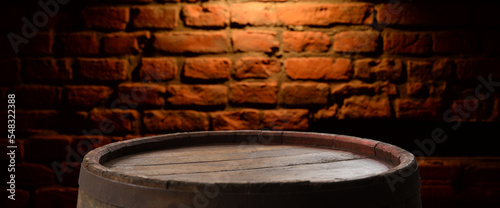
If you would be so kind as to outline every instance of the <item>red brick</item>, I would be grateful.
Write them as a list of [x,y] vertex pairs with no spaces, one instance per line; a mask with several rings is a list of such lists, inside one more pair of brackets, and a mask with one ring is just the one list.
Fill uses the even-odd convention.
[[91,127],[100,130],[104,135],[129,134],[138,131],[140,117],[139,113],[135,110],[125,109],[127,110],[117,109],[93,109],[90,113],[90,118]]
[[286,59],[285,63],[286,73],[291,79],[301,79],[324,80],[346,80],[350,78],[352,73],[352,68],[350,59],[340,58],[332,58],[314,57],[312,58],[290,58]]
[[48,106],[52,106],[59,104],[61,100],[61,90],[59,87],[44,85],[22,85],[14,87],[14,91],[16,95],[16,104],[34,107]]
[[500,37],[500,31],[486,31],[482,36],[482,48],[483,52],[490,53],[499,53],[500,51]]
[[67,136],[59,135],[54,135],[52,136],[38,136],[32,137],[27,139],[25,145],[25,155],[26,161],[33,162],[38,162],[42,163],[45,162],[50,163],[54,161],[64,161],[68,152],[66,147],[70,147],[71,141],[71,137]]
[[467,54],[474,53],[478,52],[478,35],[472,32],[462,31],[443,31],[441,32],[436,32],[432,33],[433,45],[433,51],[436,53],[463,53]]
[[[41,164],[21,163],[16,163],[16,186],[31,186],[29,187],[42,186],[51,185],[55,183],[54,178],[54,171],[48,167]],[[43,152],[40,156],[44,157]],[[16,194],[16,201],[17,199],[17,192]]]
[[153,44],[154,48],[160,51],[167,53],[219,53],[228,52],[230,48],[229,40],[227,34],[222,32],[163,32],[154,34],[155,40]]
[[7,84],[19,82],[21,81],[21,73],[20,75],[21,67],[21,60],[17,58],[14,58],[10,59],[0,59],[0,65],[4,68],[9,70],[0,70],[0,82],[3,83],[9,83]]
[[136,28],[155,28],[168,29],[172,29],[177,27],[178,16],[178,12],[177,8],[173,7],[168,7],[155,5],[153,6],[143,6],[133,7],[132,10],[131,25]]
[[404,118],[427,119],[440,119],[441,105],[441,99],[437,98],[429,98],[424,102],[420,101],[411,99],[396,99],[394,107],[397,118]]
[[241,109],[243,110],[231,111],[223,111],[215,112],[210,114],[212,126],[214,131],[223,130],[256,130],[260,128],[260,113],[258,110],[250,109]]
[[142,52],[142,50],[150,37],[149,31],[138,31],[140,32],[126,33],[123,32],[107,34],[103,39],[103,47],[104,53],[109,54],[137,54]]
[[339,112],[339,119],[374,119],[389,118],[391,115],[391,109],[390,102],[388,98],[380,97],[356,96],[349,97],[351,98],[344,99],[344,103]]
[[227,80],[230,76],[230,72],[232,64],[231,60],[228,58],[187,58],[185,61],[183,76],[187,78],[209,80],[214,79]]
[[39,133],[44,131],[47,129],[55,129],[59,128],[59,115],[58,111],[52,110],[16,110],[16,134],[35,133]]
[[309,113],[307,109],[278,109],[276,110],[264,110],[262,120],[264,127],[269,129],[276,130],[307,130],[309,127],[308,113]]
[[468,22],[470,16],[463,14],[469,14],[469,6],[465,6],[462,4],[455,4],[451,8],[449,4],[443,3],[421,4],[423,3],[402,3],[398,2],[393,4],[381,4],[376,6],[377,14],[376,18],[380,24],[385,25],[423,26],[458,26]]
[[143,81],[153,81],[158,82],[173,79],[175,78],[178,70],[177,62],[175,58],[142,58],[142,64],[140,70],[140,76]]
[[123,7],[87,7],[82,10],[82,16],[84,21],[84,25],[88,28],[92,28],[110,30],[125,30],[127,25],[129,21],[129,8]]
[[166,87],[161,85],[140,83],[123,83],[118,86],[118,90],[119,102],[120,103],[126,104],[130,106],[140,105],[141,107],[146,106],[153,106],[160,107],[165,104],[164,95],[166,92]]
[[331,44],[330,37],[326,33],[322,32],[314,32],[310,31],[302,32],[288,31],[283,32],[283,50],[289,52],[327,52]]
[[236,3],[231,5],[231,23],[239,25],[265,26],[276,25],[277,21],[277,14],[272,4],[258,3]]
[[[78,155],[83,156],[87,153],[94,149],[113,142],[116,141],[113,137],[109,137],[98,135],[85,135],[81,136],[73,136],[72,138],[72,142],[71,146],[72,150],[76,152]],[[82,162],[80,161],[65,161],[68,162]],[[73,164],[65,164],[68,165],[75,165]]]
[[329,93],[329,86],[324,83],[320,83],[306,82],[304,83],[283,83],[280,90],[279,95],[279,99],[281,104],[286,105],[323,105],[327,104]]
[[244,31],[238,30],[240,31],[232,31],[232,38],[233,46],[235,51],[250,52],[250,51],[271,53],[279,48],[279,43],[276,38],[276,32],[268,31],[258,31],[254,30],[248,31]]
[[80,58],[79,63],[80,74],[82,78],[91,80],[106,81],[122,81],[127,79],[127,61],[122,59],[100,59]]
[[208,130],[209,126],[209,122],[208,117],[206,113],[189,110],[179,110],[175,111],[169,110],[168,111],[162,110],[152,110],[150,111],[145,111],[143,120],[145,128],[149,132],[163,132],[200,131],[204,131]]
[[76,207],[77,203],[78,193],[78,188],[64,187],[43,187],[35,191],[35,204],[36,204],[35,208],[55,207],[68,208],[72,207]]
[[235,77],[239,79],[252,78],[268,78],[272,75],[280,71],[280,63],[278,60],[274,59],[259,57],[243,57],[235,63]]
[[343,24],[373,24],[373,18],[372,14],[373,9],[370,4],[362,3],[344,3],[340,4],[281,4],[277,6],[278,18],[283,25],[300,25],[323,26],[327,26],[340,23]]
[[327,108],[324,108],[317,111],[314,115],[314,119],[315,121],[322,120],[332,119],[336,118],[338,110],[340,110],[337,108],[339,108],[337,104],[334,104],[334,105]]
[[372,31],[366,30],[368,31],[346,31],[335,34],[333,38],[334,42],[333,49],[336,52],[357,52],[362,53],[375,52],[378,47],[378,41],[380,33],[376,31]]
[[[453,100],[450,108],[451,112],[451,115],[447,115],[447,118],[451,118],[454,121],[462,121],[477,122],[489,119],[494,112],[491,112],[487,109],[492,106],[487,106],[485,102],[479,102],[479,100],[473,99],[469,99],[461,99]],[[475,110],[473,111],[470,110],[473,106]]]
[[424,83],[420,82],[407,82],[406,85],[407,91],[407,95],[417,97],[422,97],[427,95],[429,91],[429,90],[425,85]]
[[113,91],[110,87],[105,86],[85,85],[79,86],[66,86],[67,100],[68,104],[75,106],[92,107],[101,104],[109,98]]
[[242,82],[238,82],[230,85],[229,99],[232,103],[241,104],[276,104],[277,100],[277,92],[278,90],[277,83],[260,83]]
[[363,83],[359,82],[350,82],[348,83],[344,83],[339,85],[332,88],[331,92],[332,96],[339,97],[347,97],[351,95],[357,95],[364,94],[371,95],[378,94],[380,91],[381,85]]
[[45,55],[50,54],[52,53],[53,39],[53,33],[51,32],[39,32],[33,38],[29,39],[29,41],[27,44],[20,48],[20,51],[25,54],[36,55]]
[[384,40],[383,47],[384,51],[393,54],[422,54],[431,52],[432,46],[432,40],[430,35],[426,33],[416,32],[388,32],[384,34]]
[[380,59],[374,59],[368,58],[366,59],[362,59],[354,61],[354,77],[361,79],[378,80],[388,80],[395,81],[400,79],[403,71],[403,65],[401,60],[397,59],[390,59],[386,58]]
[[178,105],[185,106],[183,105],[206,106],[222,106],[226,105],[227,101],[227,87],[222,85],[171,85],[167,87],[167,91],[171,96],[167,98],[167,102],[173,105]]
[[57,50],[60,54],[65,56],[70,55],[85,55],[83,56],[92,55],[97,55],[99,52],[100,43],[95,32],[76,32],[74,33],[69,33],[65,34],[60,37],[60,41],[58,43]]
[[491,74],[494,80],[496,79],[500,79],[500,69],[498,63],[499,63],[499,59],[475,58],[464,58],[455,60],[456,68],[456,74],[458,79],[465,80],[476,80],[480,76],[486,79]]
[[429,61],[422,61],[409,60],[407,63],[408,79],[411,80],[418,80],[425,81],[432,80],[433,78],[432,72],[433,68],[433,62]]
[[227,6],[221,5],[187,5],[182,8],[182,13],[184,21],[187,26],[198,27],[225,27],[228,25],[229,15],[229,11]]
[[27,58],[25,62],[25,68],[26,76],[25,76],[27,80],[40,81],[48,81],[46,82],[55,81],[67,81],[72,79],[73,75],[73,71],[71,66],[73,62],[69,59],[61,59],[57,60],[52,58]]

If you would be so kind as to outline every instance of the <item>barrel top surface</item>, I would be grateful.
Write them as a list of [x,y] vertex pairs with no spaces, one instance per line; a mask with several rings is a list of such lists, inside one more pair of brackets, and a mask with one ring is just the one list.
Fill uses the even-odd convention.
[[322,182],[344,180],[380,174],[394,167],[393,165],[378,159],[342,150],[300,146],[296,145],[264,145],[220,144],[210,144],[184,147],[172,148],[141,152],[116,158],[103,164],[107,168],[114,172],[126,175],[130,175],[167,181],[171,180],[201,183],[253,183],[296,182],[304,181],[313,182]]

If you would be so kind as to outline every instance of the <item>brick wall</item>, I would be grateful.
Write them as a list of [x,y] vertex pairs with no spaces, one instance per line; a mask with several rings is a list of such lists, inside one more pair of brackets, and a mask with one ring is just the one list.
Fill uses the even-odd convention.
[[[73,207],[76,201],[78,170],[82,156],[92,148],[109,143],[148,135],[182,131],[250,129],[269,129],[334,132],[364,135],[359,129],[378,127],[368,132],[368,137],[383,140],[389,133],[399,139],[387,141],[411,149],[419,149],[413,142],[415,138],[429,137],[433,129],[423,131],[418,125],[439,124],[457,135],[439,148],[460,152],[454,145],[458,143],[466,149],[469,144],[457,129],[469,125],[469,132],[491,129],[500,122],[500,88],[494,81],[500,79],[499,5],[485,2],[472,5],[465,1],[410,3],[397,1],[285,0],[204,0],[118,0],[96,1],[67,0],[2,2],[0,9],[0,93],[4,99],[8,93],[16,93],[16,115],[18,198],[13,207]],[[480,142],[479,154],[498,155],[497,151],[482,151],[492,145]],[[401,123],[413,126],[412,131],[398,127]],[[498,134],[478,140],[491,142]],[[496,187],[490,196],[500,196]],[[8,144],[7,140],[1,139],[2,148]],[[403,142],[400,135],[411,135]],[[8,109],[3,99],[0,108]],[[434,194],[425,194],[424,201]],[[388,134],[380,129],[391,129]]]

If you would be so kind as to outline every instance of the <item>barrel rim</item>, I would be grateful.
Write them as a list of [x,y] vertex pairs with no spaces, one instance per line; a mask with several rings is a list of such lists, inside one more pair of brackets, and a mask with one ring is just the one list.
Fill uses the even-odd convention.
[[[82,163],[82,168],[89,173],[112,181],[151,188],[191,192],[193,189],[215,184],[225,187],[225,190],[229,192],[255,190],[261,192],[283,192],[322,191],[349,187],[364,186],[368,184],[387,184],[390,177],[397,177],[418,175],[418,167],[414,155],[403,149],[390,144],[374,140],[345,135],[309,132],[285,131],[245,130],[237,130],[235,131],[208,131],[184,132],[144,137],[108,144],[93,150],[86,154]],[[210,144],[240,142],[244,136],[268,136],[277,137],[268,143],[273,144],[298,145],[321,148],[339,149],[373,157],[393,164],[395,166],[381,173],[362,176],[345,179],[336,179],[329,181],[314,182],[302,181],[266,182],[238,183],[233,182],[223,183],[205,183],[156,179],[113,172],[102,164],[116,158],[130,154],[141,152],[143,148],[150,147],[146,150],[154,150],[155,145],[159,148],[169,144],[173,148],[187,146],[194,141],[198,144]]]

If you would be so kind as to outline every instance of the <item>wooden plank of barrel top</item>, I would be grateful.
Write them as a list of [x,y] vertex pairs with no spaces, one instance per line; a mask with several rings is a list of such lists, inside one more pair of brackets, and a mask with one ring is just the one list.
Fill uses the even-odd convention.
[[417,165],[414,156],[408,152],[392,145],[372,140],[340,135],[312,133],[272,131],[215,131],[180,133],[141,138],[110,144],[91,151],[85,156],[80,173],[78,207],[165,207],[172,208],[203,207],[359,207],[420,208],[420,179]]

